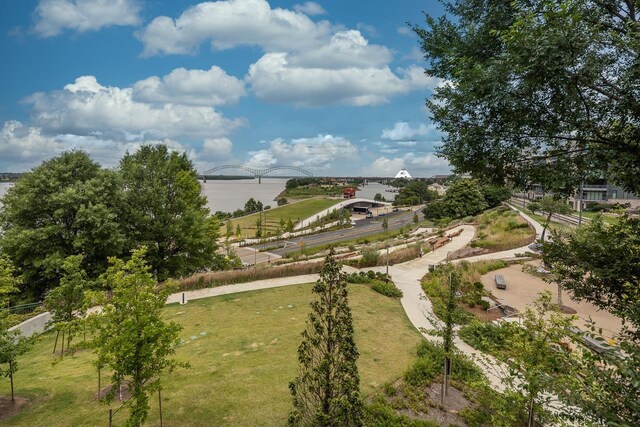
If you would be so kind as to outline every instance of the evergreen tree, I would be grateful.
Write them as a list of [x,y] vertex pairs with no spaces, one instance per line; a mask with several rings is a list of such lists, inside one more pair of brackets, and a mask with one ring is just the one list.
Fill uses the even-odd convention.
[[359,376],[356,363],[359,354],[355,345],[352,316],[348,301],[348,293],[345,274],[341,270],[341,266],[334,258],[335,252],[333,247],[326,258],[318,280],[312,289],[317,298],[312,303],[306,327],[302,334],[303,340],[298,349],[299,371],[297,378],[290,384],[294,408],[289,417],[289,426],[361,426],[363,405],[359,390]]

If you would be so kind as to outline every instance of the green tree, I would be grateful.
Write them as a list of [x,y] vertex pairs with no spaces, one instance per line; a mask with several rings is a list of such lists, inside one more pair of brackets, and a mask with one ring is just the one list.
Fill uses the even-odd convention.
[[571,210],[566,201],[556,198],[552,196],[545,196],[537,202],[539,206],[539,210],[544,212],[545,216],[545,221],[543,225],[543,231],[540,239],[544,242],[547,229],[550,223],[551,219],[554,214],[567,214],[571,212]]
[[164,283],[162,287],[158,287],[149,266],[144,260],[146,248],[133,251],[129,261],[125,262],[116,258],[110,258],[111,265],[101,278],[102,282],[108,289],[112,289],[112,297],[104,301],[102,313],[90,316],[94,334],[91,344],[101,366],[107,366],[112,373],[112,387],[104,402],[111,404],[121,387],[127,387],[131,397],[122,405],[130,410],[125,426],[140,426],[148,418],[150,394],[161,389],[161,379],[163,374],[172,372],[175,368],[188,365],[179,362],[172,357],[179,342],[179,333],[182,327],[173,321],[168,322],[163,319],[162,311],[167,298],[174,288],[172,283]]
[[256,230],[255,237],[258,238],[262,237],[262,218],[260,217],[259,216],[256,220]]
[[400,189],[393,202],[394,205],[415,205],[420,204],[434,200],[438,198],[437,192],[429,189],[427,182],[420,180],[412,180],[402,187]]
[[383,201],[384,199],[381,193],[376,193],[374,197],[374,201],[380,202],[378,201]]
[[237,224],[236,226],[236,230],[235,232],[236,236],[239,240],[242,239],[242,231],[240,225],[241,224]]
[[206,203],[206,199],[202,194],[195,169],[184,153],[170,152],[166,145],[146,146],[133,154],[126,154],[120,162],[120,171],[123,181],[126,207],[124,218],[131,249],[146,245],[148,249],[146,258],[159,280],[192,273],[215,265],[219,223],[215,217],[210,216]]
[[553,0],[476,2],[454,0],[445,2],[448,17],[426,17],[426,29],[414,26],[429,64],[426,73],[449,82],[435,90],[433,98],[427,103],[435,122],[446,135],[441,152],[457,170],[502,183],[506,179],[521,185],[531,182],[542,184],[547,190],[571,195],[584,176],[606,177],[634,192],[640,193],[640,145],[640,99],[637,95],[640,84],[637,74],[640,52],[640,27],[637,0],[590,1],[574,0]]
[[227,220],[226,223],[226,230],[225,237],[226,235],[226,240],[229,240],[233,235],[233,228],[232,224],[230,220]]
[[[640,402],[637,398],[640,393],[640,271],[640,219],[625,217],[614,223],[606,225],[600,217],[571,234],[554,232],[552,239],[544,244],[543,259],[551,268],[555,281],[565,289],[569,290],[574,298],[587,301],[619,317],[626,326],[617,338],[617,349],[597,354],[589,351],[580,353],[580,364],[584,369],[583,375],[574,377],[574,382],[567,388],[572,392],[561,394],[569,403],[581,409],[580,416],[609,425],[640,425]],[[592,328],[591,334],[598,337],[598,329]]]
[[475,215],[487,209],[488,205],[477,183],[473,180],[466,179],[462,179],[455,182],[448,188],[446,193],[442,199],[428,204],[424,210],[425,216],[430,219],[438,219],[446,217],[451,218],[460,218]]
[[107,257],[121,254],[125,245],[124,231],[118,219],[123,204],[117,173],[101,169],[85,152],[71,151],[46,161],[21,177],[2,199],[3,206],[0,211],[0,229],[4,230],[0,243],[0,249],[20,271],[23,285],[22,292],[25,299],[41,299],[47,290],[56,287],[63,272],[62,264],[67,257],[73,255],[83,255],[83,268],[92,277],[96,277],[107,268]]
[[502,322],[500,326],[504,331],[504,336],[509,337],[508,357],[505,359],[509,367],[508,375],[502,379],[509,391],[505,396],[512,400],[512,409],[507,415],[506,425],[525,425],[524,420],[519,418],[526,412],[526,426],[533,426],[537,423],[544,425],[552,421],[548,417],[556,417],[544,410],[553,399],[552,394],[557,385],[575,373],[571,352],[563,343],[567,336],[567,331],[577,317],[563,315],[551,302],[551,293],[545,290],[533,305],[528,307],[521,316],[521,322]]
[[382,222],[381,226],[384,231],[387,232],[389,224],[388,223],[388,219],[385,217]]
[[5,307],[8,303],[9,295],[17,291],[20,280],[15,274],[15,269],[10,260],[5,257],[0,256],[0,376],[10,379],[11,395],[11,401],[15,401],[14,394],[14,374],[18,369],[18,365],[17,358],[29,349],[31,341],[21,335],[19,331],[9,331],[9,314]]
[[288,200],[285,198],[279,198],[277,201],[277,206],[283,206],[287,204],[288,204]]
[[290,385],[294,408],[289,417],[289,425],[298,426],[361,426],[363,406],[359,389],[359,377],[356,362],[359,355],[355,343],[351,311],[348,304],[348,293],[345,274],[341,270],[341,265],[334,259],[335,253],[333,247],[326,258],[318,280],[312,289],[317,298],[312,302],[306,329],[302,333],[303,340],[298,350],[299,370],[298,376]]
[[417,224],[419,222],[419,218],[417,213],[414,213],[413,220],[414,224]]
[[479,187],[489,208],[499,206],[503,202],[509,200],[512,194],[512,190],[502,185],[496,185],[486,184]]
[[59,286],[51,290],[46,294],[44,302],[45,306],[52,314],[52,321],[57,332],[56,341],[54,348],[55,353],[58,340],[58,336],[62,333],[62,346],[61,355],[64,355],[65,341],[65,335],[67,340],[66,345],[67,349],[70,350],[71,342],[74,334],[82,322],[86,311],[84,306],[85,302],[85,292],[90,288],[91,282],[88,278],[86,273],[82,268],[82,255],[75,255],[67,258],[64,262],[62,267],[63,271]]

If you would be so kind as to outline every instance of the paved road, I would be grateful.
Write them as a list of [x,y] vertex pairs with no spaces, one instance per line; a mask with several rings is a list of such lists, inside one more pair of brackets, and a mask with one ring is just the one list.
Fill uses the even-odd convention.
[[[373,218],[356,221],[356,226],[351,228],[338,230],[298,237],[251,246],[251,248],[264,249],[280,245],[284,245],[284,247],[268,251],[278,255],[283,256],[287,253],[301,250],[301,244],[304,243],[304,248],[310,248],[330,243],[356,239],[372,235],[377,234],[383,231],[381,225],[384,218],[379,216]],[[414,211],[401,211],[389,213],[386,217],[388,220],[388,231],[399,229],[406,224],[412,223],[413,219]],[[418,212],[419,217],[422,218],[422,213]]]

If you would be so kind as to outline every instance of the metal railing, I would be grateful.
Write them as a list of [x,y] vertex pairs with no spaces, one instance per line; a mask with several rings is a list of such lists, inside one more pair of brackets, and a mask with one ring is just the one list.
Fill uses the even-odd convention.
[[0,310],[5,311],[5,310],[12,314],[27,314],[32,312],[43,305],[42,301],[39,302],[24,304],[0,308]]

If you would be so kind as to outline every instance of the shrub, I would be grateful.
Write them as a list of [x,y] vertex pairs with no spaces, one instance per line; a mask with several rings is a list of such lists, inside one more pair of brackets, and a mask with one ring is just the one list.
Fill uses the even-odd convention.
[[504,348],[508,339],[503,329],[489,322],[474,321],[468,325],[461,328],[459,332],[459,335],[462,340],[476,349],[488,353],[493,353]]
[[377,292],[388,297],[401,298],[403,295],[402,291],[392,282],[377,281],[372,284],[372,290]]
[[377,265],[380,258],[378,251],[372,248],[365,248],[361,251],[362,257],[359,263],[360,267],[372,267]]

